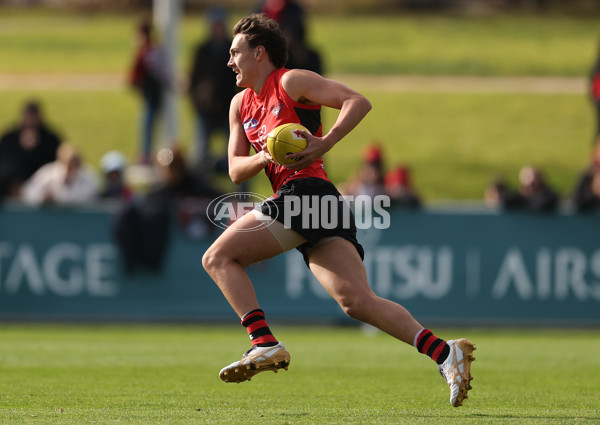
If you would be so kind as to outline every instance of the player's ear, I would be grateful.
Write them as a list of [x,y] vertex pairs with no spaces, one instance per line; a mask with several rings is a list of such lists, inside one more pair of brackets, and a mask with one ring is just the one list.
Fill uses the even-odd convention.
[[255,57],[258,59],[259,58],[264,54],[265,50],[264,46],[260,45],[261,46],[257,46],[255,53]]

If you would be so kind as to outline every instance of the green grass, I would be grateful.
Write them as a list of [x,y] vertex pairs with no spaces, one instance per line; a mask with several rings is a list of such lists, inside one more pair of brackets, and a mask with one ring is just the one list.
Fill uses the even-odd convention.
[[[138,98],[135,92],[125,89],[121,90],[80,91],[60,90],[50,90],[34,93],[30,91],[0,91],[0,110],[3,115],[3,128],[15,123],[19,118],[20,110],[14,105],[22,105],[25,100],[31,97],[39,99],[48,122],[67,140],[79,147],[88,161],[97,168],[101,155],[110,149],[120,149],[129,159],[134,160],[138,152],[138,127],[141,119]],[[191,138],[191,119],[189,105],[181,103],[180,107],[181,115],[180,131],[185,145]]]
[[414,93],[364,93],[375,106],[367,117],[342,144],[347,143],[349,147],[336,146],[328,155],[332,159],[327,167],[334,180],[339,182],[351,170],[358,168],[360,158],[355,150],[372,141],[377,141],[384,147],[388,166],[404,163],[412,168],[416,185],[427,199],[481,199],[485,186],[495,175],[502,174],[515,185],[519,169],[526,164],[541,166],[549,180],[562,194],[567,195],[573,187],[578,173],[585,167],[592,145],[592,111],[585,98],[575,95]]
[[[453,199],[481,199],[486,184],[497,174],[503,174],[514,184],[520,167],[530,163],[541,166],[552,184],[564,195],[568,195],[575,183],[578,174],[585,166],[591,148],[592,112],[587,100],[577,95],[417,93],[395,93],[363,92],[375,106],[367,117],[343,142],[326,155],[327,168],[331,178],[339,184],[358,168],[362,149],[367,143],[378,141],[384,147],[388,167],[402,163],[409,164],[413,170],[415,184],[426,200]],[[49,121],[70,141],[79,147],[90,164],[96,167],[102,154],[111,149],[120,149],[132,160],[136,158],[137,147],[138,103],[133,93],[124,91],[44,91],[36,94],[43,102]],[[20,91],[0,91],[0,115],[5,127],[16,120],[18,112],[13,106],[21,104],[31,93]],[[180,105],[181,117],[180,135],[182,145],[189,149],[192,132],[189,105],[183,101]],[[253,183],[252,189],[267,195],[270,189],[267,179],[261,175]],[[336,116],[336,111],[324,110],[325,129],[329,128]],[[215,142],[216,151],[224,151],[225,140]]]
[[221,383],[216,374],[224,364],[234,360],[246,349],[247,337],[239,327],[109,325],[99,326],[37,325],[4,325],[0,332],[0,421],[4,424],[78,424],[91,423],[114,424],[248,424],[445,424],[452,423],[501,424],[594,423],[600,421],[598,402],[600,365],[597,354],[600,349],[600,332],[596,330],[438,330],[441,337],[469,336],[478,346],[473,371],[473,391],[463,407],[454,410],[448,403],[448,390],[431,361],[410,347],[382,334],[368,335],[355,328],[307,328],[271,325],[293,355],[290,371],[274,374],[267,372],[239,385]]
[[483,17],[421,16],[388,16],[358,17],[328,17],[322,20],[315,19],[311,27],[313,44],[323,53],[326,60],[326,69],[336,72],[373,74],[472,75],[543,75],[586,76],[597,51],[598,34],[596,16],[586,19],[561,16],[505,16]]
[[[327,71],[331,73],[459,75],[543,75],[586,76],[595,57],[598,42],[597,17],[547,16],[532,16],[528,15],[481,17],[388,15],[384,16],[325,16],[312,14],[309,23],[309,40],[323,55]],[[138,15],[76,14],[34,10],[23,11],[3,8],[0,15],[0,73],[72,72],[77,73],[121,73],[129,63],[133,45],[133,29]],[[179,63],[181,69],[187,69],[193,46],[207,34],[206,21],[202,15],[185,15],[179,31],[180,44]],[[231,25],[241,16],[239,12],[231,18]]]

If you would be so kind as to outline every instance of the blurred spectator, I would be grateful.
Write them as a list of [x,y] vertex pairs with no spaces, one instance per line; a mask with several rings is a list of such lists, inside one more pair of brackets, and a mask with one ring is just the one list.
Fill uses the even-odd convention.
[[44,121],[40,106],[36,101],[28,101],[24,106],[20,123],[14,128],[5,133],[0,139],[0,202],[6,197],[20,198],[21,185],[35,173],[41,166],[55,160],[57,149],[61,142],[60,137],[49,128]]
[[56,160],[43,166],[35,172],[31,178],[25,182],[22,192],[22,200],[27,203],[38,205],[45,204],[81,204],[89,202],[97,198],[98,193],[94,174],[83,165],[81,157],[73,145],[67,143],[62,143],[57,150]]
[[521,207],[523,206],[523,200],[517,191],[512,190],[504,180],[502,177],[497,177],[485,188],[485,201],[488,206],[492,208],[500,208],[509,209]]
[[410,175],[410,170],[405,166],[398,166],[386,173],[385,168],[383,154],[383,150],[377,141],[366,146],[363,152],[362,163],[358,173],[340,185],[340,192],[345,196],[353,196],[366,195],[372,198],[379,195],[387,195],[390,199],[390,205],[396,207],[417,208],[422,205],[421,200],[413,187]]
[[322,75],[324,73],[321,55],[315,50],[308,45],[305,39],[305,35],[303,31],[297,34],[291,31],[284,30],[283,32],[288,44],[288,61],[285,68],[294,69],[304,69],[312,71]]
[[384,179],[384,168],[382,154],[382,150],[380,146],[376,144],[370,144],[365,147],[363,154],[362,162],[356,175],[352,176],[345,182],[340,185],[340,192],[346,196],[351,196],[366,195],[372,197],[385,194]]
[[490,186],[486,189],[485,196],[487,204],[493,207],[501,207],[507,209],[521,209],[533,211],[546,212],[555,211],[559,204],[559,197],[557,192],[553,188],[549,186],[545,178],[540,170],[531,166],[525,166],[520,171],[518,176],[519,180],[519,186],[517,191],[511,190],[507,184],[501,179],[494,180]]
[[412,184],[410,169],[405,166],[399,166],[386,173],[384,181],[386,194],[390,197],[391,205],[394,206],[412,208],[419,208],[421,205],[421,200],[419,196],[416,192]]
[[294,69],[306,69],[323,75],[323,69],[321,57],[319,53],[308,45],[306,39],[306,31],[305,14],[301,5],[297,2],[293,0],[266,0],[258,7],[258,12],[264,13],[269,17],[277,21],[288,43],[288,51],[289,57],[285,68]]
[[166,62],[166,56],[163,48],[155,40],[152,23],[148,20],[142,20],[136,28],[136,48],[134,60],[129,72],[129,84],[140,93],[143,103],[141,126],[140,156],[139,160],[140,164],[150,164],[155,125],[163,108],[165,90],[171,85]]
[[581,175],[576,185],[572,195],[572,201],[573,207],[576,212],[584,212],[596,210],[600,207],[600,143],[595,148],[591,165]]
[[519,193],[523,198],[526,207],[532,210],[549,212],[554,210],[558,207],[559,201],[558,193],[548,184],[544,176],[540,170],[531,166],[524,166],[519,173]]
[[177,204],[189,198],[202,199],[211,199],[222,194],[204,180],[202,176],[191,169],[186,164],[186,159],[181,149],[176,147],[172,149],[163,149],[157,154],[155,166],[158,174],[159,180],[146,196],[150,200]]
[[113,150],[103,155],[100,162],[100,166],[104,179],[104,186],[100,193],[100,199],[112,199],[124,201],[128,201],[132,199],[134,194],[132,190],[125,184],[125,172],[127,163],[124,156],[121,152]]
[[591,72],[590,85],[590,94],[594,105],[596,116],[596,123],[595,144],[600,146],[600,42],[599,45],[597,58]]
[[594,168],[581,175],[573,194],[573,207],[576,212],[585,212],[597,210],[600,206],[600,169]]
[[258,8],[257,12],[262,13],[275,20],[279,23],[281,30],[285,33],[290,34],[297,39],[302,39],[305,32],[305,17],[303,8],[299,3],[293,0],[264,0]]
[[200,239],[207,236],[215,229],[206,217],[206,208],[212,199],[221,194],[204,181],[202,177],[193,173],[187,166],[184,155],[178,148],[161,150],[157,153],[155,165],[158,176],[158,181],[145,197],[125,205],[115,218],[113,231],[124,263],[125,271],[130,274],[140,268],[155,272],[160,272],[167,251],[172,218],[171,212],[175,214],[178,226],[189,238]]
[[210,29],[210,36],[196,47],[189,76],[189,96],[195,112],[197,129],[196,142],[195,163],[200,166],[210,153],[210,139],[218,131],[222,132],[228,140],[229,132],[229,103],[237,91],[235,76],[228,67],[229,51],[231,40],[227,32],[227,13],[225,9],[216,6],[207,12]]

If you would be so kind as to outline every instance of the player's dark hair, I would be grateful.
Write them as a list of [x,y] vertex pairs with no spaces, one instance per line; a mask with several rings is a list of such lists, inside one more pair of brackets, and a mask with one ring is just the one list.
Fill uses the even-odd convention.
[[271,61],[277,68],[283,68],[287,62],[288,54],[287,43],[277,22],[261,13],[262,14],[252,14],[241,19],[233,28],[233,35],[241,34],[246,35],[247,42],[253,48],[263,45]]

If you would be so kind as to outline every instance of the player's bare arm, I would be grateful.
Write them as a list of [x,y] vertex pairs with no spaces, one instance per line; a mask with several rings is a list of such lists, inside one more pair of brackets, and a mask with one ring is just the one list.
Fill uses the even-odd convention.
[[333,80],[327,79],[313,72],[304,70],[291,70],[282,77],[282,85],[287,94],[297,102],[308,104],[319,104],[340,110],[337,120],[327,134],[320,138],[309,134],[305,134],[309,144],[305,150],[293,156],[302,156],[302,159],[287,167],[291,169],[300,169],[309,165],[328,151],[354,128],[358,125],[358,124],[372,108],[371,103],[362,95],[340,82]]
[[228,154],[229,174],[231,179],[235,184],[239,184],[251,178],[262,171],[268,163],[273,161],[268,152],[263,151],[256,155],[249,156],[250,150],[250,146],[246,137],[241,120],[240,109],[242,100],[243,92],[240,92],[232,99],[230,107],[230,134],[228,148]]

